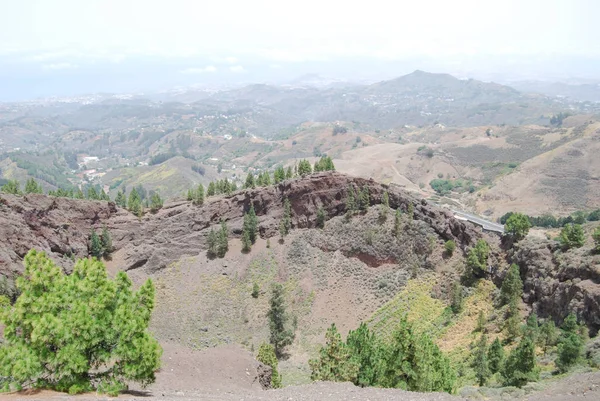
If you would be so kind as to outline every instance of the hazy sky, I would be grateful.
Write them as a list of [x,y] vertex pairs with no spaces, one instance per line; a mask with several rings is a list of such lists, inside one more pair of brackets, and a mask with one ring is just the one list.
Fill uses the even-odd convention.
[[305,0],[294,2],[263,0],[186,0],[0,0],[0,57],[18,65],[22,73],[24,65],[33,72],[74,71],[99,63],[119,64],[135,58],[152,57],[164,64],[175,60],[180,75],[242,74],[248,72],[260,59],[264,68],[281,68],[294,63],[323,62],[346,58],[359,58],[388,61],[425,56],[460,63],[463,58],[494,56],[526,57],[573,56],[600,57],[600,33],[595,20],[600,13],[600,0],[422,0],[400,1]]

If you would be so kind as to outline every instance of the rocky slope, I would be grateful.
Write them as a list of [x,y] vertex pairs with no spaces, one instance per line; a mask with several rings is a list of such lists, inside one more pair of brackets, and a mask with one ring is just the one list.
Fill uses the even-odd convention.
[[76,200],[32,194],[20,197],[3,194],[0,210],[0,237],[5,239],[0,244],[0,273],[7,275],[21,271],[21,259],[30,248],[45,250],[67,270],[72,262],[70,257],[84,257],[88,255],[87,246],[90,230],[106,226],[112,234],[114,246],[121,254],[123,269],[128,270],[143,267],[151,271],[161,269],[185,255],[194,256],[206,250],[206,237],[210,228],[223,220],[227,223],[233,237],[240,237],[244,213],[253,205],[259,220],[260,235],[264,238],[277,236],[279,223],[283,214],[283,200],[289,198],[292,208],[292,225],[293,229],[315,227],[318,206],[323,206],[329,218],[346,213],[345,199],[348,187],[369,189],[372,204],[380,204],[384,190],[389,192],[390,206],[407,212],[410,203],[414,208],[414,219],[425,222],[444,240],[453,239],[465,249],[479,237],[477,229],[453,218],[449,212],[433,206],[396,187],[390,187],[368,180],[346,176],[338,173],[320,173],[302,179],[288,180],[276,186],[235,192],[232,196],[209,198],[202,207],[186,202],[176,202],[167,205],[156,214],[147,214],[140,219],[108,202]]

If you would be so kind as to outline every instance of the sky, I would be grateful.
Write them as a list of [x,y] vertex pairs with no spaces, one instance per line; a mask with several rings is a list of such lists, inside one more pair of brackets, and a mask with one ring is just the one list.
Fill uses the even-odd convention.
[[600,59],[599,29],[592,19],[600,14],[600,2],[596,0],[441,0],[397,1],[307,0],[292,3],[267,0],[221,0],[217,1],[187,0],[0,0],[0,83],[5,89],[0,99],[103,90],[107,91],[157,89],[177,85],[285,80],[304,73],[319,73],[335,78],[353,79],[386,78],[418,68],[481,76],[533,76],[594,78],[598,65],[587,62]]

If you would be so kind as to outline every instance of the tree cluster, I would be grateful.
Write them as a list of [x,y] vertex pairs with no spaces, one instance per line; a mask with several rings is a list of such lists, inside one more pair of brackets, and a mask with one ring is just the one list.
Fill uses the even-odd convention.
[[343,341],[334,324],[326,331],[326,343],[319,352],[319,357],[308,362],[312,371],[311,378],[315,380],[336,381],[352,381],[355,385],[400,388],[419,392],[439,391],[452,392],[456,382],[456,374],[448,359],[439,349],[428,335],[416,332],[404,318],[390,341],[383,341],[363,323],[355,330],[349,332],[346,342]]
[[207,249],[208,256],[212,258],[217,257],[221,258],[224,257],[228,250],[228,240],[229,234],[227,226],[225,222],[221,220],[220,229],[216,231],[212,227],[209,233],[207,239]]
[[561,231],[559,238],[562,247],[566,250],[573,248],[579,248],[585,245],[585,234],[581,225],[577,224],[566,224]]
[[329,171],[335,171],[335,167],[331,158],[332,157],[326,156],[322,156],[319,161],[315,162],[314,167],[314,172]]

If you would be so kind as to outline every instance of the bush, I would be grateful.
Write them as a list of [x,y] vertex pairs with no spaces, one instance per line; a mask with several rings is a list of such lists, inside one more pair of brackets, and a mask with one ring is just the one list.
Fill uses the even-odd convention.
[[272,388],[280,388],[282,383],[281,382],[281,377],[278,372],[278,362],[273,346],[269,344],[263,343],[259,348],[257,359],[260,362],[272,368],[271,381]]
[[450,256],[452,256],[456,248],[456,244],[453,240],[447,240],[444,246],[445,250],[445,252]]
[[332,132],[334,136],[338,134],[343,134],[348,132],[346,131],[348,131],[346,127],[338,125],[335,125],[332,131]]
[[5,343],[0,348],[0,376],[6,381],[4,390],[24,388],[46,388],[75,393],[95,389],[115,394],[126,387],[126,383],[132,381],[141,383],[144,387],[154,382],[156,372],[160,366],[161,349],[158,343],[147,330],[154,304],[154,287],[150,279],[136,292],[132,292],[132,283],[124,272],[119,272],[114,280],[109,279],[103,264],[95,259],[84,259],[77,262],[71,275],[66,275],[43,253],[32,250],[25,257],[25,274],[16,281],[21,292],[14,305],[3,309],[0,313],[0,320],[5,327],[4,332]]

